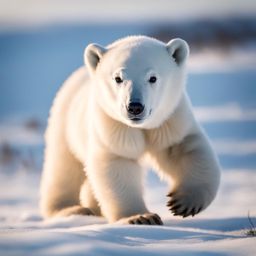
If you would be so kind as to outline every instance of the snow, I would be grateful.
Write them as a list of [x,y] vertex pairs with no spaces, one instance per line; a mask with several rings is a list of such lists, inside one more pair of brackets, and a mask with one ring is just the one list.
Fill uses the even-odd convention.
[[[145,181],[145,200],[150,210],[159,214],[163,218],[164,226],[128,226],[117,223],[109,225],[104,218],[88,216],[75,216],[43,220],[38,209],[39,190],[44,144],[43,137],[48,111],[55,93],[67,75],[82,63],[82,53],[85,45],[92,41],[105,44],[125,35],[130,34],[146,33],[143,26],[117,26],[112,24],[104,27],[92,25],[83,28],[69,27],[50,29],[39,29],[33,32],[0,35],[0,75],[1,79],[0,108],[0,255],[105,255],[169,255],[227,255],[252,256],[256,255],[255,238],[245,234],[251,227],[248,218],[248,212],[256,226],[256,133],[255,46],[253,51],[235,51],[223,57],[219,52],[209,51],[192,56],[189,64],[188,93],[193,104],[196,117],[210,138],[219,158],[222,169],[221,186],[215,201],[203,212],[197,216],[184,219],[172,216],[166,207],[168,186],[158,178],[154,172],[149,171]],[[0,15],[5,11],[1,7]]]
[[[247,45],[246,44],[242,47],[233,47],[227,51],[223,51],[213,50],[208,48],[200,50],[197,54],[191,56],[189,62],[188,66],[191,72],[195,73],[210,72],[228,72],[236,70],[247,69],[251,69],[255,70],[256,66],[256,57],[255,42]],[[202,61],[202,59],[207,59],[207,62]]]
[[208,107],[197,107],[193,110],[197,118],[200,122],[211,122],[230,121],[256,121],[256,110],[255,108],[251,108],[243,109],[239,104],[235,103],[230,103],[222,106]]
[[115,224],[107,224],[103,218],[95,217],[72,216],[67,218],[61,218],[44,221],[41,217],[37,209],[39,175],[21,171],[12,176],[8,174],[1,174],[1,186],[0,197],[1,209],[0,218],[1,222],[0,237],[0,255],[133,255],[255,255],[255,238],[246,237],[245,232],[249,225],[246,213],[250,210],[251,216],[255,216],[256,211],[255,200],[253,195],[256,178],[256,173],[246,170],[230,170],[223,173],[221,190],[218,197],[212,206],[198,217],[185,219],[171,217],[167,210],[163,210],[166,200],[161,195],[155,202],[156,194],[166,195],[166,185],[154,179],[154,186],[148,181],[146,188],[146,200],[150,208],[163,216],[164,226],[130,226]]
[[[221,188],[213,204],[205,211],[196,217],[184,219],[172,216],[165,205],[167,200],[166,195],[168,191],[167,184],[163,183],[154,173],[150,171],[145,182],[145,200],[151,211],[158,213],[163,218],[164,226],[129,226],[116,223],[108,225],[104,218],[89,216],[73,216],[65,218],[57,218],[49,220],[43,220],[38,209],[40,172],[37,165],[26,166],[19,164],[11,174],[6,168],[11,163],[0,161],[1,165],[0,179],[1,183],[0,192],[0,255],[140,255],[247,255],[252,255],[256,254],[255,243],[255,238],[249,237],[245,234],[250,226],[247,216],[249,211],[253,222],[256,222],[254,217],[256,213],[255,195],[256,173],[254,169],[223,169]],[[27,142],[18,139],[26,137],[42,136],[42,132],[20,126],[13,123],[5,123],[3,131],[9,130],[11,136],[6,138],[5,142],[22,151]],[[35,147],[35,139],[27,139],[31,147]],[[22,154],[15,157],[14,161],[18,162]],[[16,133],[11,130],[15,124]],[[39,147],[42,139],[37,139]],[[17,139],[19,144],[12,143]]]
[[42,143],[43,143],[43,138],[42,134],[36,133],[38,132],[32,131],[32,132],[24,126],[19,126],[1,125],[0,128],[0,144],[6,143],[7,142],[13,144],[21,144],[36,145]]
[[219,154],[234,155],[243,155],[256,154],[256,141],[251,141],[227,140],[217,140],[213,141],[213,146],[217,153],[218,152]]

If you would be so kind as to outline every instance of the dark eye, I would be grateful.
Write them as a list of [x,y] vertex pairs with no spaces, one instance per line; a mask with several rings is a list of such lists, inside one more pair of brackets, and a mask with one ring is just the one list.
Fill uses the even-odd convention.
[[150,83],[155,83],[157,80],[156,76],[151,76],[149,80]]
[[116,84],[117,82],[119,84],[123,82],[123,79],[122,81],[121,77],[120,78],[119,76],[115,77]]

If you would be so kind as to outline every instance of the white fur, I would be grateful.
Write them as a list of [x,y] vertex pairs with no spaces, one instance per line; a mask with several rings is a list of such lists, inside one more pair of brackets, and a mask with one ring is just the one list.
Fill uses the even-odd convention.
[[[175,185],[172,189],[176,194],[172,196],[182,206],[176,213],[180,214],[185,208],[189,211],[207,207],[215,197],[219,184],[220,174],[218,163],[206,137],[199,127],[193,115],[189,101],[185,91],[185,65],[189,50],[186,42],[180,39],[171,40],[167,45],[157,40],[142,36],[134,36],[119,40],[105,48],[94,44],[89,45],[85,51],[85,61],[87,68],[81,68],[72,75],[65,83],[55,99],[50,116],[46,136],[46,146],[44,167],[41,186],[41,206],[44,216],[79,214],[102,214],[111,222],[122,219],[125,223],[132,216],[151,216],[143,201],[143,194],[142,183],[143,174],[139,164],[141,159],[147,155],[153,166],[168,180],[172,179]],[[134,99],[140,100],[145,107],[139,122],[132,121],[127,112],[127,104]],[[155,76],[158,80],[153,84],[149,82],[150,76]],[[116,75],[122,79],[122,83],[118,84],[115,80]]]

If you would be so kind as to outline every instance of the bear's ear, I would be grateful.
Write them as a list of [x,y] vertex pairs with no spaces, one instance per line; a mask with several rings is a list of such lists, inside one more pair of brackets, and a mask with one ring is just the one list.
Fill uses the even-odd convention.
[[84,60],[87,67],[92,71],[94,71],[96,68],[99,62],[103,56],[106,51],[107,50],[103,47],[97,44],[89,44],[86,48],[84,54]]
[[175,61],[178,64],[176,65],[180,65],[184,64],[189,54],[189,47],[186,41],[183,40],[179,38],[177,38],[168,42],[166,46],[168,51],[171,56]]

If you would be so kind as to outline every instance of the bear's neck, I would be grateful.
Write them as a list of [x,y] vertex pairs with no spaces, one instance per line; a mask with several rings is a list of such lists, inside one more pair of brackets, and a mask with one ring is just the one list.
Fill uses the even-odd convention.
[[99,109],[100,115],[101,115],[99,119],[98,117],[94,126],[100,139],[106,147],[111,147],[111,145],[115,145],[116,149],[113,151],[122,151],[122,148],[128,150],[132,156],[141,156],[145,151],[152,150],[160,150],[181,142],[185,136],[192,132],[195,122],[191,111],[189,102],[187,102],[187,98],[183,97],[172,115],[157,128],[149,129],[131,127],[123,123],[112,118],[103,111]]

